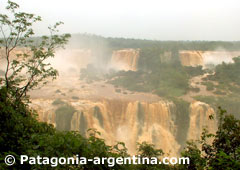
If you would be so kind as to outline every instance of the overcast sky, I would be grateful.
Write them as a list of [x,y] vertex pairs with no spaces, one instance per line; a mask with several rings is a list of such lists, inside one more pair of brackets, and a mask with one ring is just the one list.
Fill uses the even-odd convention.
[[[35,26],[36,32],[39,34],[47,33],[46,27],[49,25],[53,25],[57,21],[62,21],[66,24],[60,28],[62,32],[75,33],[90,33],[110,37],[116,37],[135,38],[161,40],[226,40],[230,41],[240,40],[240,0],[15,0],[21,7],[22,11],[30,12],[42,16],[43,22]],[[7,0],[0,0],[0,11],[2,12]]]

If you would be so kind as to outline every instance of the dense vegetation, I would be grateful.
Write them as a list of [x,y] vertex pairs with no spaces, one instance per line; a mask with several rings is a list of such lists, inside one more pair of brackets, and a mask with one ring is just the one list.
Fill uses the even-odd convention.
[[[140,68],[137,72],[131,71],[121,71],[111,75],[110,78],[110,83],[124,87],[129,90],[136,91],[140,91],[153,93],[165,98],[182,96],[189,90],[192,88],[189,85],[189,79],[193,76],[199,75],[204,73],[201,67],[183,67],[179,62],[167,63],[153,62],[146,66],[150,67],[144,71]],[[158,58],[160,57],[155,57]],[[154,57],[153,60],[154,62]]]
[[240,109],[240,81],[239,83],[240,77],[240,57],[238,57],[233,59],[235,63],[228,63],[230,64],[223,63],[219,65],[217,65],[215,69],[215,73],[210,75],[205,78],[203,83],[202,84],[206,85],[207,89],[217,95],[218,96],[196,96],[195,99],[202,101],[211,105],[216,108],[218,107],[216,106],[221,106],[225,108],[232,113],[238,118],[240,118],[240,114],[239,116],[238,112]]
[[[51,169],[50,165],[42,166],[44,165],[31,165],[27,164],[21,165],[19,161],[21,155],[37,156],[38,155],[50,157],[62,157],[60,156],[70,157],[79,154],[79,156],[84,156],[88,158],[93,158],[94,156],[105,157],[109,157],[124,156],[121,150],[117,150],[113,147],[107,146],[102,139],[96,137],[96,132],[94,131],[88,132],[90,133],[90,137],[86,139],[81,136],[78,132],[61,132],[57,131],[54,127],[45,123],[41,123],[36,120],[35,113],[29,109],[27,104],[21,103],[16,103],[12,101],[8,93],[5,88],[1,88],[0,91],[0,151],[0,169],[5,169],[9,168],[3,161],[5,156],[10,154],[16,157],[16,163],[13,167],[13,169]],[[102,165],[100,166],[88,164],[88,165],[77,166],[67,165],[58,166],[57,170],[58,169],[105,169],[109,167],[106,165]],[[114,168],[120,169],[122,168],[117,166]]]
[[227,63],[223,63],[220,65],[216,66],[215,71],[216,72],[212,75],[209,75],[208,78],[208,80],[217,81],[220,85],[218,86],[224,85],[225,88],[230,87],[230,88],[235,85],[236,86],[240,86],[240,57],[236,57],[238,58],[233,58],[234,62],[235,63],[231,63],[225,64]]

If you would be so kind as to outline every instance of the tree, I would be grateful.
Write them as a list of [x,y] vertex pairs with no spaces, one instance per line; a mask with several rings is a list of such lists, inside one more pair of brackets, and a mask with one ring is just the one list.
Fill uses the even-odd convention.
[[190,164],[188,165],[179,165],[179,169],[182,170],[180,169],[189,170],[200,170],[204,169],[204,168],[206,165],[206,159],[203,157],[202,156],[201,151],[193,141],[188,141],[186,145],[187,145],[185,149],[181,154],[181,156],[185,157],[189,157],[190,161]]
[[[57,34],[58,30],[57,27],[63,22],[58,22],[52,27],[48,27],[50,32],[50,36],[34,37],[34,32],[32,26],[35,22],[41,21],[41,17],[36,15],[19,11],[19,5],[9,0],[6,9],[11,15],[0,14],[0,36],[2,37],[0,40],[1,60],[5,60],[6,66],[4,76],[5,77],[0,79],[0,87],[5,87],[10,95],[14,100],[19,102],[22,99],[26,99],[28,91],[37,87],[41,85],[46,84],[49,78],[55,79],[58,74],[57,70],[52,67],[47,61],[50,57],[54,57],[55,50],[60,47],[67,43],[70,34],[66,34],[60,35]],[[20,47],[20,52],[16,50]]]
[[226,110],[224,110],[219,107],[219,122],[218,131],[217,131],[213,141],[212,145],[206,144],[208,143],[203,143],[202,149],[206,154],[205,156],[208,162],[208,169],[217,169],[222,170],[229,169],[239,169],[240,165],[240,120],[237,120],[233,115],[227,114]]
[[164,155],[164,151],[163,153],[162,149],[155,149],[153,144],[149,144],[146,142],[141,142],[143,143],[138,143],[138,147],[137,149],[139,154],[143,157],[147,157],[149,158],[154,157],[158,157]]
[[[216,134],[209,134],[206,129],[202,134],[201,140],[198,142],[202,145],[201,151],[197,146],[197,145],[191,142],[187,143],[186,149],[182,152],[182,156],[186,157],[186,156],[190,158],[190,165],[181,165],[178,169],[188,169],[195,170],[193,169],[200,170],[204,169],[215,170],[215,169],[222,170],[238,170],[240,166],[240,120],[237,120],[234,116],[230,114],[226,114],[226,110],[224,110],[219,107],[219,117],[218,121],[219,125]],[[214,141],[211,143],[209,139]],[[208,117],[211,119],[213,117]]]

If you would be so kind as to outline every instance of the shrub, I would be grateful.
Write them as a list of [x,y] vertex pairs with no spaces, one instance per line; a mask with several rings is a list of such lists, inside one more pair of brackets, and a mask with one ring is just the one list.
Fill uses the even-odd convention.
[[207,90],[210,91],[214,90],[214,84],[212,82],[206,81],[208,82],[202,82],[203,85],[205,85]]
[[221,95],[226,95],[227,93],[220,90],[216,90],[214,93],[214,94]]

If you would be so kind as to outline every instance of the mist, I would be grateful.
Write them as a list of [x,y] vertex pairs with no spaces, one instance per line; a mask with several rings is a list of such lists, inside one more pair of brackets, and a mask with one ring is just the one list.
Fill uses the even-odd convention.
[[233,58],[239,56],[240,56],[240,52],[238,51],[229,51],[221,49],[217,49],[219,50],[209,52],[207,51],[202,54],[204,63],[204,65],[214,65],[214,66],[224,63],[222,62],[227,63],[233,63]]
[[[220,0],[222,1],[213,0],[209,1],[205,0],[200,1],[184,0],[180,1],[176,0],[164,1],[150,0],[148,1],[144,0],[138,1],[134,0],[130,1],[114,1],[108,0],[98,1],[94,0],[86,1],[76,1],[72,0],[66,1],[60,1],[55,0],[49,1],[46,0],[38,1],[23,0],[25,1],[16,0],[20,5],[23,11],[30,12],[41,16],[44,22],[36,24],[34,27],[37,35],[48,34],[47,26],[54,24],[57,21],[63,21],[65,24],[60,28],[61,32],[74,33],[88,33],[100,35],[107,37],[114,37],[135,38],[157,40],[214,40],[235,41],[239,40],[240,34],[239,30],[240,26],[239,20],[240,12],[239,8],[240,4],[239,0]],[[2,11],[6,3],[6,0],[0,2],[0,10]]]

